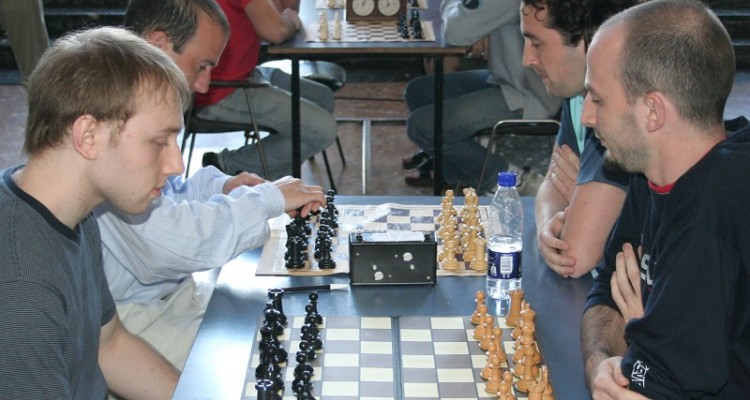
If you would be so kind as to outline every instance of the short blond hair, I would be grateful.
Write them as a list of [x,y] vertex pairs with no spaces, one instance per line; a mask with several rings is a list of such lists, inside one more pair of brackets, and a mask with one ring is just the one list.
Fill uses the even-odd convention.
[[70,126],[78,117],[88,114],[101,121],[112,121],[121,126],[134,114],[144,94],[161,93],[167,96],[171,93],[184,109],[189,103],[191,94],[183,73],[169,56],[130,31],[120,28],[102,27],[69,34],[59,39],[42,57],[28,80],[28,114],[24,150],[31,154],[62,144]]

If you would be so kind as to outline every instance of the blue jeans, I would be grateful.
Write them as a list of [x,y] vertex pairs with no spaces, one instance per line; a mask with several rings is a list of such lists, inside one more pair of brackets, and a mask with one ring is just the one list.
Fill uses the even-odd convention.
[[[460,183],[476,187],[485,155],[486,149],[473,139],[473,135],[483,129],[492,128],[499,120],[522,117],[522,110],[509,110],[500,86],[488,83],[489,71],[485,69],[455,72],[444,75],[443,177],[447,183],[453,185]],[[434,76],[423,76],[409,81],[405,93],[405,101],[411,111],[407,123],[407,134],[414,143],[429,154],[433,155],[434,133]],[[508,168],[508,163],[500,156],[492,154],[488,164],[484,188],[477,188],[486,191],[497,184],[491,177],[496,175],[500,171]]]
[[[216,104],[197,110],[196,114],[203,118],[245,123],[250,124],[252,120],[247,107],[243,90],[249,90],[255,111],[258,127],[272,129],[272,133],[261,141],[268,165],[270,176],[265,178],[273,180],[292,173],[292,164],[291,79],[290,75],[278,69],[270,68],[257,68],[248,79],[255,81],[267,80],[271,85],[267,88],[237,89],[233,93]],[[311,157],[330,146],[337,138],[337,124],[333,115],[334,99],[331,89],[320,83],[305,79],[300,79],[301,98],[300,103],[301,129],[301,161]],[[263,174],[260,158],[255,144],[250,144],[234,150],[225,149],[218,153],[220,167],[226,172],[231,174],[240,171],[245,171]]]

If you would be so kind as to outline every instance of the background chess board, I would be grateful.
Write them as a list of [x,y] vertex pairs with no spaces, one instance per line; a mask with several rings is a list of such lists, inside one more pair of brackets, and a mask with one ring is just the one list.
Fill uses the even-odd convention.
[[[327,40],[323,40],[319,38],[319,26],[317,23],[312,26],[308,26],[304,27],[307,42],[410,42],[430,42],[435,41],[435,34],[431,21],[421,21],[423,39],[406,38],[402,38],[397,29],[397,22],[393,21],[359,21],[353,22],[343,20],[343,14],[341,17],[341,39],[333,39],[334,19],[333,13],[329,11],[329,27]],[[409,32],[411,36],[411,28]]]
[[[464,399],[497,398],[484,391],[484,381],[479,375],[488,358],[473,337],[474,327],[467,317],[324,317],[320,332],[324,345],[313,362],[313,395],[320,399],[406,399],[419,398]],[[295,362],[294,358],[299,345],[300,329],[305,317],[290,317],[288,325],[280,339],[289,356],[290,360],[283,369],[285,385],[284,399],[295,399],[291,387]],[[256,333],[246,377],[244,400],[257,398],[255,370],[259,363],[258,333]],[[513,367],[513,340],[510,336],[512,329],[505,324],[504,318],[498,318],[497,322],[503,329],[503,344],[509,360],[501,365],[503,372]],[[514,393],[518,400],[529,398],[514,388]]]
[[[256,275],[267,276],[349,274],[349,234],[360,231],[381,232],[388,232],[396,236],[399,232],[408,231],[429,232],[436,231],[439,227],[435,220],[441,211],[441,206],[416,206],[388,203],[380,205],[359,206],[337,205],[339,212],[338,227],[332,246],[332,258],[336,263],[336,269],[324,270],[317,268],[317,263],[312,257],[317,229],[313,226],[313,233],[309,239],[309,259],[304,269],[290,270],[285,267],[284,255],[286,251],[286,226],[292,219],[285,214],[270,221],[271,235],[263,248]],[[456,254],[460,267],[457,271],[443,270],[438,263],[437,276],[481,276],[486,273],[472,270],[463,260],[462,254]],[[488,206],[478,206],[479,220],[483,223],[488,221]],[[442,247],[442,240],[438,239],[438,255]],[[455,205],[456,211],[460,215],[461,205]]]

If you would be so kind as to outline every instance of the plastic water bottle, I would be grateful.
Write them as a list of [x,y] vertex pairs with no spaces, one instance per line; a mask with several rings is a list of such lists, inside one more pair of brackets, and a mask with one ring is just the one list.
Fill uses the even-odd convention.
[[523,212],[520,197],[515,187],[516,181],[516,174],[512,172],[500,172],[498,176],[498,188],[492,201],[489,216],[490,220],[488,246],[488,269],[486,283],[486,290],[488,297],[497,300],[508,300],[510,290],[521,288],[522,272],[522,244]]

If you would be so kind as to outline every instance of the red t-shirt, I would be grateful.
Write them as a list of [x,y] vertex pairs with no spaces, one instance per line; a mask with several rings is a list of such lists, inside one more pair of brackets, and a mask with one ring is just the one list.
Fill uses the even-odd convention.
[[[252,0],[216,0],[227,16],[231,31],[227,44],[217,66],[212,71],[211,80],[245,80],[257,65],[260,51],[261,41],[244,9]],[[203,107],[215,104],[233,92],[233,88],[210,88],[206,94],[196,93],[195,100],[195,108]]]

